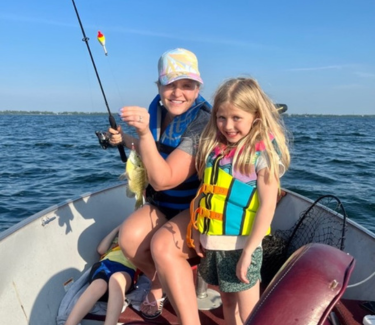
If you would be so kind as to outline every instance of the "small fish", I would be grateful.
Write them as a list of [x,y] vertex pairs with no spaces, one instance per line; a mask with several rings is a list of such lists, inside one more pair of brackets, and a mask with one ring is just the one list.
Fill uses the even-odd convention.
[[127,192],[127,197],[135,197],[136,201],[135,206],[135,211],[144,204],[144,191],[148,184],[147,172],[139,156],[134,148],[134,144],[132,144],[132,148],[129,155],[126,165],[125,173],[120,176],[120,179],[128,179]]

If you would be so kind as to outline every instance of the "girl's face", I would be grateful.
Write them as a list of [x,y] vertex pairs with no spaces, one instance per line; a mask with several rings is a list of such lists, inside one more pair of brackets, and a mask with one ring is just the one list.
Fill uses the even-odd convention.
[[165,86],[161,85],[159,87],[159,91],[163,105],[174,116],[180,115],[187,111],[192,105],[198,96],[199,92],[199,88],[198,83],[192,80],[188,79],[182,79],[174,82]]
[[231,104],[227,102],[219,106],[216,116],[216,121],[218,129],[226,139],[227,139],[228,143],[236,143],[246,136],[250,132],[253,122],[255,118],[254,114],[249,113],[237,108]]

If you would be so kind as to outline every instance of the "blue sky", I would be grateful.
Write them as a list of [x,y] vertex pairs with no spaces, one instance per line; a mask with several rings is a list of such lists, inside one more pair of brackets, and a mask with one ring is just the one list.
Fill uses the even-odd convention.
[[[116,113],[123,105],[137,105],[146,107],[156,94],[157,62],[160,55],[168,49],[183,47],[195,52],[199,60],[200,71],[205,84],[201,94],[210,102],[217,86],[228,77],[249,76],[255,78],[274,101],[288,104],[290,114],[375,114],[375,0],[316,0],[312,1],[292,0],[234,1],[192,0],[188,1],[164,0],[113,0],[109,1],[89,0],[75,0],[103,86],[111,111]],[[106,108],[71,0],[13,0],[2,3],[0,14],[1,46],[0,89],[0,110],[42,110],[58,112],[66,111],[105,112]],[[98,30],[105,34],[108,53],[107,57],[96,38]]]

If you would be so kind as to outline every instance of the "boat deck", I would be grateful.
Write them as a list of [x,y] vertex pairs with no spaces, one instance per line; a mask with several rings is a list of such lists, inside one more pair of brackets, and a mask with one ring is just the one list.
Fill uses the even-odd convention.
[[[143,318],[140,312],[136,310],[130,306],[120,315],[118,322],[124,324],[129,325],[144,324],[142,325],[153,324],[160,324],[167,325],[165,324],[175,325],[179,324],[176,314],[171,304],[167,300],[164,305],[162,315],[152,320],[148,320]],[[210,325],[225,325],[222,309],[221,307],[209,310],[199,310],[199,314],[201,322],[201,324]],[[84,319],[97,320],[104,321],[104,316],[101,316],[89,314]],[[197,271],[196,267],[192,266],[192,270],[194,275],[195,281],[197,280]],[[218,291],[217,287],[209,285],[207,289]],[[197,259],[193,260],[193,258],[190,262],[193,266],[197,263]]]
[[[329,318],[333,320],[327,319],[323,325],[361,325],[365,315],[372,314],[362,306],[363,301],[341,299],[332,310]],[[167,301],[164,306],[162,315],[155,319],[151,320],[144,319],[141,314],[130,306],[119,316],[119,323],[126,325],[145,325],[149,324],[160,325],[178,325],[179,323],[176,315],[171,304]],[[201,324],[208,325],[225,325],[222,308],[219,307],[211,310],[199,310],[199,313]],[[89,314],[84,318],[92,320],[104,321],[104,316],[101,316]],[[196,281],[197,275],[196,267],[192,266],[192,270]],[[264,282],[261,286],[261,295],[268,284]],[[217,287],[209,285],[207,289],[218,291]]]
[[[144,325],[150,324],[159,325],[163,324],[178,325],[179,323],[176,315],[170,303],[167,302],[164,307],[162,315],[155,319],[151,320],[147,320],[143,318],[139,312],[130,307],[129,307],[121,314],[119,319],[119,323],[129,325],[143,324]],[[201,324],[210,325],[225,325],[222,312],[222,308],[216,308],[216,309],[205,311],[199,311],[200,318],[201,320]],[[88,314],[85,319],[100,320],[104,321],[104,317]]]
[[[362,325],[363,317],[371,313],[361,306],[362,302],[353,300],[341,299],[331,311],[336,315],[336,323],[330,322],[326,324],[353,325]],[[164,325],[168,324],[173,325],[179,325],[177,317],[170,303],[166,302],[162,315],[155,319],[149,320],[144,319],[139,312],[130,307],[127,308],[120,316],[119,323],[129,325],[145,325],[149,324],[158,325]],[[225,323],[223,318],[222,307],[210,310],[199,311],[199,315],[201,320],[201,324],[208,325],[224,325]],[[104,317],[90,314],[85,319],[104,321]]]

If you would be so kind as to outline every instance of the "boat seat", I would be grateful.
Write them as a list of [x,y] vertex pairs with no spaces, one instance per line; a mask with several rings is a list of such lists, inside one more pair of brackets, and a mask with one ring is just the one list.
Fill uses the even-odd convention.
[[333,308],[343,294],[348,284],[350,276],[354,268],[355,262],[354,258],[348,254],[338,249],[328,245],[317,243],[312,243],[304,246],[294,252],[281,268],[264,291],[254,309],[245,322],[246,325],[277,325],[281,324],[286,325],[298,324],[305,325],[320,325],[327,324],[327,318]]

